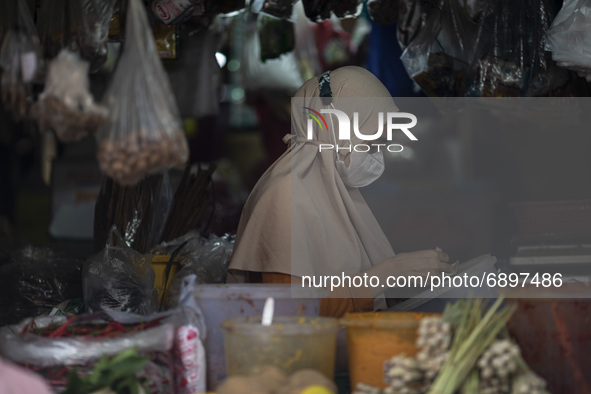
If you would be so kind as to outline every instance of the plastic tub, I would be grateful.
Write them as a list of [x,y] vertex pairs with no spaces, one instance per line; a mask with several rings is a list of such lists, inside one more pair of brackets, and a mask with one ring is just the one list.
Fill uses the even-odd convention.
[[269,365],[279,368],[288,374],[303,369],[314,369],[324,374],[329,379],[333,381],[336,350],[336,339],[339,326],[338,320],[333,318],[310,317],[280,316],[274,318],[271,326],[262,326],[260,317],[240,318],[228,319],[222,326],[224,331],[227,369],[228,375],[247,375],[257,373],[261,367]]
[[375,387],[386,388],[383,377],[384,361],[388,360],[397,355],[414,356],[418,351],[415,345],[417,337],[417,329],[421,318],[425,316],[436,316],[440,314],[413,312],[372,312],[368,313],[348,313],[340,320],[347,327],[347,341],[349,364],[349,369],[351,388],[354,389],[358,383],[364,383]]
[[[326,295],[324,291],[318,291],[308,290],[304,293],[296,292],[290,284],[232,284],[216,285],[211,284],[196,286],[194,293],[197,304],[203,312],[207,331],[205,346],[207,358],[207,383],[209,391],[214,391],[218,384],[226,378],[226,366],[224,348],[224,339],[221,327],[224,321],[231,318],[261,315],[266,298],[272,296],[275,300],[275,314],[280,315],[303,316],[318,316],[320,308],[320,298]],[[306,296],[311,298],[297,298]]]

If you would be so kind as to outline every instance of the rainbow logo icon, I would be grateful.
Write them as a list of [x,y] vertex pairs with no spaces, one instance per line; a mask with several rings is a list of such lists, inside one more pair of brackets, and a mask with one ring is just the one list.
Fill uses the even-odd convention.
[[308,107],[303,107],[305,111],[306,110],[310,111],[312,112],[308,112],[304,111],[304,114],[307,115],[311,116],[317,123],[321,129],[323,128],[322,123],[324,124],[324,129],[328,131],[327,124],[327,123],[323,116],[318,112]]

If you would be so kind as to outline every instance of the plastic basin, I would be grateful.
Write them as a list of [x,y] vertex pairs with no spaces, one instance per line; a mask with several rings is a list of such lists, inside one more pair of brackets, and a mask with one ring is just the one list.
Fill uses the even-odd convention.
[[384,362],[397,355],[413,356],[419,351],[415,345],[417,337],[417,329],[421,318],[425,316],[436,316],[440,314],[414,312],[372,312],[368,313],[348,313],[340,321],[346,326],[350,381],[352,390],[356,387],[358,383],[364,383],[376,387],[385,388],[383,376]]
[[223,325],[225,340],[226,361],[228,375],[247,375],[257,373],[261,367],[270,365],[278,368],[289,374],[302,369],[313,369],[323,373],[328,379],[333,380],[334,374],[338,320],[333,318],[311,317],[280,316],[274,317],[272,325],[262,326],[260,317],[236,318],[227,320]]
[[[218,285],[209,284],[196,286],[194,293],[196,302],[203,312],[207,331],[205,342],[207,370],[207,386],[211,392],[226,378],[226,365],[224,347],[224,337],[221,327],[223,322],[228,319],[238,317],[261,316],[266,297],[273,297],[275,301],[275,314],[290,316],[318,316],[320,308],[320,298],[326,294],[322,291],[308,291],[292,295],[292,286],[288,284],[224,284]],[[303,298],[304,295],[311,298]]]

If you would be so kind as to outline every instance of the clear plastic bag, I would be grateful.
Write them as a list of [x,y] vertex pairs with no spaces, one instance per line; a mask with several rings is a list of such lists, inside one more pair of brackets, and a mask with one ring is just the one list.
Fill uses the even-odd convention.
[[[427,13],[428,18],[415,37],[402,53],[401,60],[408,73],[428,96],[461,96],[464,92],[463,78],[471,57],[475,32],[474,26],[469,20],[459,4],[455,1],[441,1],[438,7],[431,8]],[[410,30],[406,33],[411,36],[414,34]],[[399,31],[399,40],[407,35],[401,36]]]
[[107,47],[107,41],[109,33],[109,27],[113,13],[114,13],[116,0],[83,0],[83,14],[85,18],[86,36],[88,43],[84,43],[81,47],[81,56],[86,60],[90,62],[91,66],[90,71],[95,72],[106,62],[108,50]]
[[256,12],[271,16],[276,18],[283,19],[288,19],[292,18],[293,6],[298,0],[255,0],[252,4],[252,8]]
[[552,23],[547,33],[546,42],[546,49],[552,52],[552,58],[556,61],[558,65],[575,71],[591,82],[591,2],[583,0],[565,0],[561,9]]
[[109,241],[104,250],[84,263],[83,273],[82,277],[85,307],[87,312],[93,312],[105,310],[130,312],[144,315],[150,313],[153,309],[154,287],[155,274],[151,265],[142,255],[126,245],[123,239],[115,227],[113,227]]
[[1,95],[4,105],[19,119],[26,116],[33,101],[32,92],[32,86],[38,75],[42,63],[41,48],[33,20],[28,6],[24,0],[17,0],[13,7],[6,7],[8,12],[14,12],[3,22],[10,23],[10,28],[2,29],[5,31],[0,52],[0,66],[2,70],[1,81]]
[[212,283],[225,283],[230,257],[233,249],[235,236],[228,234],[221,236],[211,234],[206,237],[202,236],[198,231],[192,231],[170,242],[165,242],[151,250],[151,254],[161,254],[170,255],[181,245],[183,245],[178,254],[178,261],[184,267],[172,278],[168,300],[168,308],[175,308],[179,299],[179,294],[183,280],[190,275],[195,275],[195,280],[197,284]]
[[80,60],[77,54],[64,49],[49,65],[44,92],[40,95],[38,103],[34,105],[32,112],[42,130],[53,129],[61,141],[76,141],[87,135],[94,135],[106,121],[107,112],[105,107],[96,104],[89,90],[88,72],[89,68],[88,62]]
[[188,148],[177,106],[166,74],[157,53],[151,28],[143,5],[140,0],[129,0],[126,21],[125,44],[114,75],[105,94],[105,102],[110,112],[108,125],[98,134],[99,143],[97,157],[102,171],[122,185],[131,185],[136,183],[146,174],[151,174],[184,162],[188,159]]
[[0,325],[16,323],[27,317],[36,316],[48,312],[55,306],[66,300],[82,297],[81,274],[83,261],[58,253],[50,249],[27,246],[13,253],[8,263],[0,265]]

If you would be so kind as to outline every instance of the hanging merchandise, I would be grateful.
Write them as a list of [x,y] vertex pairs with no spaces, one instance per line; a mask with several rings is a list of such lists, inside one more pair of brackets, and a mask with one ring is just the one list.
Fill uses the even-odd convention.
[[61,141],[76,141],[87,135],[94,135],[103,125],[106,120],[107,114],[105,108],[96,104],[89,90],[88,72],[89,63],[79,59],[77,54],[64,49],[49,65],[44,92],[40,95],[39,100],[32,108],[32,113],[39,123],[41,130],[54,130]]
[[261,61],[264,62],[270,59],[275,59],[286,53],[293,51],[295,44],[295,35],[293,23],[286,20],[278,19],[259,14],[257,19],[258,35],[260,43],[260,47]]
[[368,0],[367,6],[369,14],[372,20],[377,24],[383,26],[388,26],[393,24],[397,22],[398,18],[398,14],[399,0]]
[[570,95],[570,76],[568,71],[559,68],[552,60],[550,54],[545,52],[545,35],[554,14],[551,0],[531,0],[523,1],[501,0],[488,3],[480,19],[470,71],[467,75],[467,96],[557,96]]
[[151,6],[152,11],[159,21],[167,25],[177,24],[187,19],[192,15],[202,15],[205,11],[204,0],[153,0]]
[[332,12],[338,18],[356,17],[361,13],[363,0],[302,0],[306,16],[312,21],[317,23],[330,18]]
[[292,15],[293,10],[293,6],[298,0],[255,0],[253,3],[253,9],[257,9],[259,14],[260,13],[282,19],[290,19]]
[[178,48],[178,43],[177,25],[171,25],[167,26],[156,22],[153,26],[154,37],[158,54],[161,59],[177,59],[178,55],[177,46]]
[[573,70],[579,73],[579,75],[585,77],[587,81],[591,81],[591,2],[584,0],[565,0],[562,8],[556,17],[547,33],[546,49],[552,52],[552,58],[556,61],[559,66]]
[[444,5],[446,0],[441,0],[437,2],[428,3],[417,0],[399,0],[398,11],[399,9],[397,28],[398,26],[397,36],[400,47],[404,49],[416,38],[418,38],[419,33],[424,25],[430,26],[425,23],[430,14],[433,12],[434,4]]
[[91,64],[91,72],[97,71],[107,60],[107,41],[109,34],[109,27],[115,8],[116,0],[83,0],[83,15],[85,19],[85,26],[87,34],[82,36],[87,38],[89,42],[81,45],[81,55],[83,59],[88,60]]
[[10,23],[12,27],[6,31],[0,51],[0,66],[2,70],[1,83],[1,95],[4,105],[14,113],[16,119],[20,119],[26,115],[33,100],[32,95],[32,86],[38,74],[42,59],[39,41],[29,8],[24,0],[17,0],[16,4],[5,9],[14,11],[9,20],[3,19],[2,23]]
[[323,71],[332,70],[348,64],[353,54],[351,47],[351,39],[349,33],[345,32],[340,25],[339,21],[328,20],[311,26],[314,32],[316,45],[318,53],[319,59],[318,59]]
[[275,59],[270,59],[265,62],[261,61],[261,44],[258,36],[256,24],[252,24],[244,28],[247,30],[243,47],[243,58],[241,70],[243,71],[243,79],[245,88],[253,90],[261,89],[285,90],[293,93],[303,84],[304,80],[300,71],[298,59],[293,52],[286,53]]
[[127,13],[125,43],[115,72],[105,94],[105,101],[110,113],[109,123],[100,132],[98,138],[99,143],[97,155],[101,169],[116,181],[124,185],[131,185],[136,183],[147,174],[159,172],[163,169],[186,162],[188,158],[188,148],[178,110],[168,79],[157,53],[153,35],[141,0],[129,0]]
[[[416,36],[403,52],[400,58],[408,73],[428,96],[456,96],[464,94],[463,80],[473,46],[472,39],[475,35],[474,27],[459,4],[455,1],[441,0],[438,6],[429,10],[428,18]],[[399,39],[407,35],[399,35]]]

